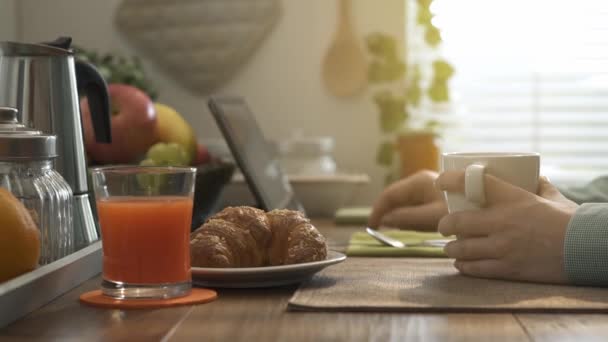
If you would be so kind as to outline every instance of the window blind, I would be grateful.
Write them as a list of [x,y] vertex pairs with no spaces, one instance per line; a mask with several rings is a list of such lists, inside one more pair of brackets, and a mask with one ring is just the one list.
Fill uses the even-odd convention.
[[[433,22],[442,32],[443,42],[437,52],[455,66],[456,73],[450,84],[451,98],[448,110],[435,111],[434,116],[446,123],[443,147],[448,151],[536,151],[542,154],[543,173],[563,184],[582,184],[601,174],[608,174],[608,2],[596,0],[563,1],[557,0],[435,0],[431,8],[434,15]],[[417,34],[410,34],[412,46],[423,45],[416,38]],[[419,59],[433,58],[433,53],[417,55]]]

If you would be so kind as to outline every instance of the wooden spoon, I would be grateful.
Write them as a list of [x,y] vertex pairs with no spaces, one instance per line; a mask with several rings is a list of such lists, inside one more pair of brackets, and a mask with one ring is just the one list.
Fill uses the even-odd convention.
[[340,0],[338,18],[339,22],[337,31],[334,40],[326,54],[323,64],[322,74],[324,82],[332,94],[339,97],[346,97],[355,95],[365,87],[367,83],[368,71],[368,65],[365,54],[355,33],[352,26],[351,13],[351,0]]

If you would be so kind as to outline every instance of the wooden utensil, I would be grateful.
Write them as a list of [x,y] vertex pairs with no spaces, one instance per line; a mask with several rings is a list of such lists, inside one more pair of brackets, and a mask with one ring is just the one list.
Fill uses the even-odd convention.
[[340,0],[339,4],[338,23],[338,28],[333,42],[328,50],[324,60],[322,72],[324,81],[330,92],[334,95],[340,97],[346,97],[355,95],[365,87],[367,83],[368,71],[368,65],[365,54],[354,31],[351,18],[351,0]]

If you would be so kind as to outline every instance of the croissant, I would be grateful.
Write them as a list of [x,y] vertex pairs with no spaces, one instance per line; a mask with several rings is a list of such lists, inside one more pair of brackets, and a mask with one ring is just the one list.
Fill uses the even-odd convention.
[[325,239],[303,214],[297,211],[287,210],[274,210],[268,213],[252,207],[228,207],[210,218],[199,228],[191,234],[190,248],[192,265],[196,267],[253,267],[283,265],[322,260],[327,257],[327,248]]

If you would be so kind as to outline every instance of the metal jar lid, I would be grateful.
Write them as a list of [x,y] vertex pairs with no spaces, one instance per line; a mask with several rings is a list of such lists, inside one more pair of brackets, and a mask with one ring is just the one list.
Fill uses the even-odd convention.
[[28,131],[33,131],[18,122],[17,115],[18,111],[16,108],[8,107],[0,107],[0,132],[5,132]]
[[56,157],[56,136],[52,135],[46,135],[39,131],[28,128],[18,122],[17,115],[17,109],[9,107],[0,107],[0,161],[21,160],[32,160],[47,159]]
[[0,161],[18,161],[35,160],[55,158],[56,156],[56,136],[52,135],[36,134],[8,134],[0,133]]

